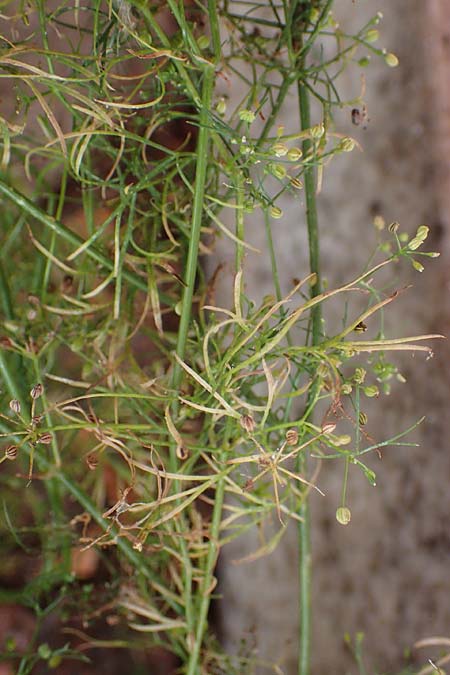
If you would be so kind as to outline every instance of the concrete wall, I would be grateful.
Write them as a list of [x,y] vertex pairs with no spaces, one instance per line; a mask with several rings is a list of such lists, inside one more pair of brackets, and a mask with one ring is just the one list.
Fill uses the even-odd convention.
[[[448,345],[443,341],[435,346],[435,357],[428,362],[419,354],[396,360],[408,382],[394,384],[391,395],[367,406],[368,432],[380,441],[407,427],[424,414],[427,418],[412,437],[420,443],[419,448],[393,448],[383,453],[382,462],[374,455],[369,463],[377,473],[377,488],[372,488],[356,469],[351,472],[349,499],[353,520],[345,529],[336,522],[334,514],[339,501],[343,469],[340,463],[324,463],[318,481],[327,497],[312,495],[314,578],[313,598],[314,614],[313,674],[358,672],[343,642],[343,634],[364,631],[368,673],[399,673],[404,664],[403,654],[417,639],[434,634],[448,635],[450,623],[449,592],[450,532],[448,525],[450,460],[448,449]],[[403,267],[397,287],[414,284],[386,313],[388,336],[433,332],[447,333],[449,320],[449,167],[450,119],[447,97],[450,74],[450,6],[443,0],[379,0],[371,2],[336,0],[335,12],[345,30],[358,28],[379,9],[383,14],[380,44],[398,55],[401,65],[394,70],[375,60],[365,75],[370,123],[366,130],[352,126],[348,109],[336,115],[337,131],[355,136],[364,149],[337,158],[326,172],[319,201],[323,271],[332,287],[357,275],[375,244],[373,214],[399,222],[411,235],[422,222],[432,229],[428,250],[439,249],[442,257],[429,263],[422,275]],[[260,656],[279,663],[285,675],[295,674],[297,615],[296,531],[290,529],[276,552],[252,564],[234,565],[233,560],[258,547],[256,535],[224,548],[220,564],[221,620],[223,642],[230,651],[245,637],[258,648]],[[292,277],[302,277],[307,269],[305,225],[298,203],[287,198],[283,207],[287,215],[276,224],[276,239],[281,255],[283,289],[289,290]],[[273,291],[267,255],[250,254],[247,259],[247,293],[256,300]],[[343,76],[341,85],[345,93],[358,95],[360,82],[356,67]],[[251,222],[251,240],[265,251],[263,225]],[[290,126],[297,117],[294,98],[283,110],[282,121]],[[221,243],[216,256],[221,261],[231,254],[225,242]],[[217,302],[229,298],[229,289],[224,279]],[[331,327],[337,318],[333,308],[328,322]],[[415,662],[423,662],[424,655],[413,652]]]

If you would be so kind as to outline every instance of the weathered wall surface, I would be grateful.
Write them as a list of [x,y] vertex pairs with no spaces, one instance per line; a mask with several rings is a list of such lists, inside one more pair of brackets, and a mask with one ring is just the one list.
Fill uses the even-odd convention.
[[[448,447],[448,344],[437,344],[434,359],[427,361],[418,354],[399,360],[408,383],[394,385],[392,393],[369,407],[369,432],[380,441],[407,427],[424,414],[428,417],[415,434],[419,448],[393,448],[370,462],[377,473],[377,488],[372,488],[357,471],[352,471],[349,498],[353,521],[346,529],[336,523],[334,512],[339,500],[343,466],[331,463],[323,465],[318,482],[327,497],[313,496],[314,620],[313,673],[357,673],[342,640],[345,633],[365,632],[365,654],[369,673],[399,673],[404,664],[403,654],[418,638],[435,634],[448,634],[450,624],[449,591],[450,531],[448,527],[450,458]],[[336,159],[325,175],[320,202],[323,271],[332,286],[351,279],[361,270],[374,243],[373,214],[379,213],[389,222],[396,220],[411,234],[422,222],[430,225],[433,234],[427,250],[440,249],[441,259],[430,262],[422,275],[404,270],[399,285],[414,284],[386,313],[389,336],[449,331],[449,171],[450,117],[447,96],[450,76],[450,8],[444,0],[378,0],[374,2],[336,0],[335,12],[348,32],[360,26],[378,10],[383,12],[380,43],[398,55],[401,66],[394,70],[374,61],[367,73],[367,102],[371,121],[366,131],[352,127],[348,111],[336,115],[337,130],[357,137],[364,149]],[[286,675],[295,673],[297,614],[296,532],[292,527],[276,553],[249,565],[233,565],[231,561],[257,548],[257,537],[225,547],[220,565],[222,634],[225,645],[232,650],[244,636],[255,643],[262,657],[278,662]],[[302,277],[306,269],[305,224],[297,203],[285,201],[285,217],[276,224],[284,289],[289,289],[292,277]],[[249,254],[247,261],[247,293],[255,299],[273,291],[268,257]],[[358,94],[360,83],[356,69],[345,74],[341,85],[346,93]],[[252,224],[252,239],[261,250],[265,249],[263,227]],[[282,113],[287,127],[296,116],[294,100]],[[226,243],[217,256],[226,259]],[[219,291],[225,299],[228,292],[225,283]]]

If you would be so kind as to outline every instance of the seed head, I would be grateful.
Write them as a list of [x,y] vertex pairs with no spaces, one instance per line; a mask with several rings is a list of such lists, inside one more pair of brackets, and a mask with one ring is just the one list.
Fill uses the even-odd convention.
[[239,117],[241,120],[250,124],[254,121],[255,117],[255,113],[253,111],[246,109],[244,109],[239,111]]
[[271,206],[269,210],[269,212],[272,218],[276,219],[280,219],[283,215],[283,211],[278,207],[274,206]]
[[344,137],[340,142],[338,148],[341,151],[346,152],[352,152],[356,144],[354,140],[355,139],[353,139],[349,137]]
[[43,391],[43,385],[39,383],[35,385],[31,388],[30,395],[33,400],[39,399],[38,398],[42,395]]
[[351,518],[351,512],[349,508],[345,507],[339,507],[336,511],[336,518],[338,522],[342,525],[346,525],[350,522]]
[[220,98],[216,105],[216,109],[217,113],[221,116],[225,114],[227,108],[227,104],[225,98],[221,97],[223,98]]
[[324,135],[325,131],[323,124],[318,124],[310,128],[310,134],[312,138],[317,140],[321,138]]
[[299,160],[302,156],[302,154],[303,154],[301,149],[297,147],[294,147],[288,150],[287,156],[289,160],[294,162]]
[[378,397],[379,395],[379,390],[377,386],[375,385],[370,385],[365,387],[364,387],[363,391],[366,396],[370,398],[373,397]]
[[357,367],[355,370],[354,374],[353,379],[356,384],[361,384],[364,382],[366,375],[366,371],[365,369],[361,367]]
[[271,148],[274,153],[276,157],[281,157],[285,156],[288,152],[288,147],[283,143],[277,143]]
[[301,189],[303,188],[303,184],[298,178],[292,177],[290,179],[290,185],[296,189]]
[[280,180],[281,180],[285,177],[287,172],[286,167],[281,164],[277,163],[278,164],[272,164],[270,168],[271,168],[271,172],[274,176]]
[[256,425],[254,420],[252,416],[248,415],[242,415],[240,419],[240,423],[242,428],[248,433],[253,433],[254,430]]
[[21,410],[21,406],[20,402],[16,399],[14,399],[9,402],[9,406],[12,412],[13,412],[18,415],[20,414]]
[[372,43],[376,42],[379,38],[379,31],[376,29],[372,29],[367,32],[367,33],[365,37],[366,42],[371,43]]
[[368,421],[368,417],[367,414],[362,411],[361,410],[358,417],[359,425],[362,426],[366,425]]
[[51,433],[49,432],[47,432],[43,434],[38,438],[38,442],[42,444],[46,444],[47,445],[52,443],[53,437]]
[[428,235],[429,231],[429,227],[424,225],[418,227],[415,237],[408,243],[408,248],[411,250],[415,250],[421,246],[426,239]]
[[376,215],[373,220],[373,224],[376,229],[380,231],[382,231],[385,227],[385,219],[380,215]]
[[399,60],[397,56],[393,53],[386,53],[384,57],[386,64],[390,67],[397,67],[399,64]]
[[9,445],[5,450],[5,456],[8,460],[12,461],[16,459],[18,453],[18,449],[16,445]]
[[187,447],[182,444],[178,444],[176,448],[176,453],[177,457],[181,460],[186,460],[189,456],[189,451]]
[[86,463],[88,467],[91,471],[95,470],[98,465],[98,456],[94,453],[89,453],[86,458]]
[[204,34],[199,37],[197,41],[198,47],[202,50],[206,49],[209,45],[210,40],[208,36]]
[[350,435],[346,434],[340,436],[338,436],[333,439],[333,444],[338,447],[348,445],[351,441],[352,440]]
[[295,429],[288,429],[285,436],[287,445],[292,446],[296,445],[298,442],[298,431]]

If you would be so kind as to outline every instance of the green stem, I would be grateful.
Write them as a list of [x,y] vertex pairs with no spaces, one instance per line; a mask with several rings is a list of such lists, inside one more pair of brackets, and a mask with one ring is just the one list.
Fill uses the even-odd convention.
[[214,507],[212,521],[210,531],[210,537],[203,581],[201,589],[201,594],[200,605],[196,614],[196,627],[195,638],[192,650],[191,649],[186,675],[196,675],[200,672],[199,667],[200,650],[203,641],[203,637],[207,627],[207,616],[209,610],[214,571],[219,551],[219,539],[220,527],[222,516],[222,508],[224,499],[225,481],[223,476],[218,481],[214,499]]
[[[210,112],[214,82],[214,71],[211,67],[204,74],[202,94],[202,106],[199,117],[199,131],[197,147],[197,164],[189,245],[184,277],[185,285],[183,296],[176,351],[180,360],[184,360],[186,349],[187,339],[191,318],[191,314],[197,271],[199,245],[203,214],[205,186],[208,161],[208,149],[210,137],[210,131],[208,123]],[[180,386],[182,369],[177,361],[173,366],[172,389],[176,395]],[[173,470],[176,465],[176,457],[172,451],[171,461]],[[178,412],[178,401],[176,399],[173,407],[175,417]]]
[[[310,531],[311,523],[310,508],[308,499],[306,495],[300,506],[299,514],[302,519],[299,523],[299,578],[300,636],[298,670],[299,675],[309,675],[310,671],[311,647],[311,588],[312,581],[311,574],[312,568]],[[319,237],[314,166],[312,162],[305,166],[304,177],[307,228],[308,234],[310,272],[316,274],[316,282],[311,289],[311,296],[316,298],[321,292]],[[305,83],[299,78],[298,85],[298,95],[301,129],[303,131],[311,127],[309,92]],[[321,337],[321,306],[320,302],[311,309],[311,342],[313,346],[319,344]],[[305,58],[308,49],[299,49],[301,55],[296,64],[298,73],[305,72],[306,68]],[[313,150],[313,141],[307,137],[303,142],[303,157],[309,157]],[[303,474],[306,469],[306,455],[302,453],[297,456],[297,471]],[[308,402],[315,399],[317,395],[317,384],[312,386],[308,398]],[[298,37],[298,46],[302,47],[303,36]],[[326,5],[327,11],[331,4],[330,0]]]
[[[205,187],[208,162],[208,150],[210,138],[209,120],[214,84],[214,68],[205,69],[202,90],[202,102],[199,117],[199,130],[197,146],[197,166],[196,171],[190,237],[184,277],[185,285],[182,302],[180,321],[176,348],[176,352],[180,359],[184,361],[189,328],[191,320],[192,304],[194,294],[197,272],[200,237],[203,215]],[[199,618],[192,612],[192,570],[186,544],[181,536],[181,555],[185,561],[184,574],[184,596],[186,619],[189,635],[194,635],[195,621],[200,625]],[[178,362],[174,363],[171,385],[175,396],[173,407],[173,414],[176,419],[179,409],[179,402],[177,396],[181,383],[182,369]],[[170,443],[170,465],[172,471],[176,471],[177,465],[176,444]],[[196,651],[198,659],[203,632],[199,634],[197,629],[197,636],[195,644],[200,640]],[[178,482],[174,481],[174,489],[178,490]],[[182,520],[182,526],[187,526]]]

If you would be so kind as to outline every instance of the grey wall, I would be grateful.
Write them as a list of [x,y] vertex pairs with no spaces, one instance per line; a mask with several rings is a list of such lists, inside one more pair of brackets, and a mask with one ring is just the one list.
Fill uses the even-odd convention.
[[[312,495],[314,576],[313,600],[314,614],[313,674],[357,672],[343,643],[343,634],[364,631],[368,673],[398,673],[403,665],[403,653],[419,638],[435,634],[448,634],[450,623],[449,592],[450,532],[448,525],[450,460],[448,449],[448,345],[443,341],[435,346],[435,357],[427,362],[420,353],[396,359],[408,383],[394,384],[391,395],[366,405],[369,433],[380,441],[403,429],[425,414],[427,418],[414,435],[421,447],[388,449],[380,462],[374,455],[369,463],[377,473],[377,488],[371,487],[357,470],[351,471],[349,502],[353,518],[346,528],[337,524],[334,514],[339,500],[343,468],[340,463],[325,463],[317,480],[326,497]],[[353,278],[362,268],[375,242],[373,215],[379,212],[388,223],[396,219],[411,235],[420,223],[429,224],[432,232],[427,250],[440,249],[442,257],[429,263],[422,275],[403,266],[397,287],[414,284],[386,313],[387,333],[392,336],[447,331],[449,320],[448,238],[450,189],[447,151],[450,140],[448,102],[450,67],[450,6],[443,0],[379,0],[371,2],[337,0],[335,7],[343,28],[351,31],[379,10],[383,12],[380,44],[398,55],[401,65],[394,70],[375,60],[365,75],[370,122],[366,131],[352,126],[348,110],[336,115],[337,131],[354,135],[364,149],[337,158],[325,173],[323,189],[319,199],[323,270],[331,286]],[[286,675],[295,673],[297,615],[296,532],[292,527],[275,553],[252,564],[234,565],[233,560],[258,547],[256,535],[224,548],[220,565],[222,638],[231,651],[244,636],[256,645],[261,657],[277,661]],[[306,269],[305,223],[297,202],[285,200],[286,216],[276,224],[276,237],[280,252],[284,289],[289,290],[292,277],[302,277]],[[250,254],[247,259],[247,293],[256,300],[273,291],[267,255]],[[342,89],[349,95],[358,95],[360,82],[356,67],[342,77]],[[264,252],[264,228],[255,221],[250,224],[252,241]],[[296,116],[294,99],[284,109],[281,122],[291,125]],[[230,254],[226,242],[220,243],[216,258],[223,260]],[[218,302],[229,299],[228,281],[223,279]],[[330,308],[329,327],[335,325],[338,309]],[[417,662],[423,662],[424,654],[412,653]]]

